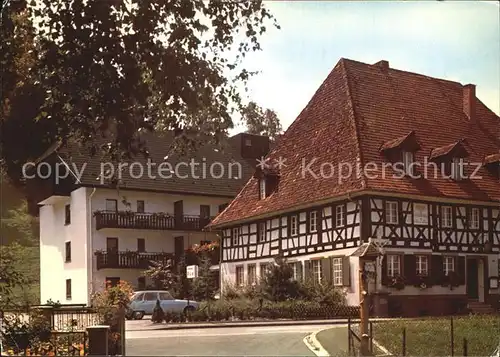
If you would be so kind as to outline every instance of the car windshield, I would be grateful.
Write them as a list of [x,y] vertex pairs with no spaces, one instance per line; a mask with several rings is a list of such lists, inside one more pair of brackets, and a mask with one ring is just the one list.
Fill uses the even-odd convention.
[[132,296],[131,301],[135,301],[142,300],[143,294],[144,293],[136,293]]

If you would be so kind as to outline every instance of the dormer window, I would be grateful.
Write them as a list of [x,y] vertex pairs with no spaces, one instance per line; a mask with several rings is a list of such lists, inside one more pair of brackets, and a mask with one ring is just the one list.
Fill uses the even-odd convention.
[[454,180],[458,181],[464,179],[464,159],[462,158],[453,158],[451,168],[451,178]]
[[275,172],[266,171],[266,172],[261,171],[259,175],[257,176],[259,180],[259,198],[264,199],[268,197],[274,193],[278,189],[279,179],[279,174]]
[[404,151],[402,152],[403,160],[403,164],[405,172],[408,175],[412,175],[413,173],[414,153],[409,151]]
[[403,166],[402,168],[405,174],[410,176],[414,176],[414,164],[415,152],[420,149],[420,145],[413,130],[407,134],[403,136],[387,141],[381,145],[380,150],[386,158],[389,161],[398,166]]
[[484,165],[489,172],[496,178],[500,178],[500,153],[496,154],[487,155],[484,159]]
[[259,189],[260,199],[262,199],[266,198],[266,178],[264,177],[262,178],[260,178],[259,185]]

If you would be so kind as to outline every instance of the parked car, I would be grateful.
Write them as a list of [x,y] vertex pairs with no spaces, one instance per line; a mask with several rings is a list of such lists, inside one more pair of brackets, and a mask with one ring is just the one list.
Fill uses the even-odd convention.
[[197,301],[174,299],[170,292],[158,290],[159,291],[152,290],[150,291],[141,291],[135,292],[131,299],[131,302],[128,308],[127,315],[126,314],[127,319],[132,319],[141,320],[146,314],[151,315],[158,299],[160,301],[160,305],[164,312],[169,312],[178,313],[192,311],[198,308],[199,304]]

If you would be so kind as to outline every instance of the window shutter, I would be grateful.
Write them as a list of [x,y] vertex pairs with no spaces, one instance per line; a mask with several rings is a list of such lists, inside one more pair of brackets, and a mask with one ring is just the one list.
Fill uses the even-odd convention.
[[350,259],[348,256],[344,256],[343,258],[342,256],[342,280],[343,286],[347,286],[345,287],[351,286],[351,282],[350,265]]
[[304,262],[304,280],[310,280],[312,277],[312,262],[309,260],[305,261]]
[[298,281],[302,281],[303,279],[303,265],[301,261],[299,261],[295,263],[297,267],[297,279]]
[[433,284],[438,285],[442,285],[444,280],[444,276],[443,257],[442,255],[432,255],[430,261],[430,266],[429,275],[432,279]]
[[332,259],[331,257],[329,258],[324,258],[321,260],[322,278],[322,283],[325,284],[331,284],[332,282],[332,272],[333,268],[332,263]]
[[413,255],[404,255],[403,273],[406,285],[411,285],[415,283],[416,281],[416,257]]
[[457,259],[457,270],[458,280],[460,285],[464,285],[466,283],[465,276],[466,271],[465,262],[465,257],[461,256],[460,255]]
[[388,256],[386,254],[383,258],[382,262],[381,273],[381,281],[382,285],[387,286],[388,284],[388,282],[387,267]]

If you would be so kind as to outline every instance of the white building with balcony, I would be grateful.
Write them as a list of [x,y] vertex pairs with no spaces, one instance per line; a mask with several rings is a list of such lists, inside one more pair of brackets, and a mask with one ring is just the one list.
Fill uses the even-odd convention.
[[[151,260],[159,261],[172,258],[177,261],[190,246],[217,239],[217,232],[206,232],[202,229],[227,205],[253,173],[256,159],[266,154],[269,149],[269,138],[248,134],[239,134],[232,137],[222,149],[207,145],[193,155],[180,156],[170,149],[173,139],[168,137],[146,136],[145,141],[150,154],[148,159],[137,156],[137,160],[130,161],[128,167],[119,171],[115,168],[115,175],[111,177],[108,171],[113,165],[102,162],[99,157],[87,155],[87,149],[55,146],[39,159],[29,173],[28,188],[39,207],[40,229],[40,269],[41,303],[51,300],[67,304],[88,304],[92,293],[103,288],[106,281],[126,280],[137,289],[143,289],[152,284],[142,276]],[[59,176],[67,170],[68,177],[57,179],[55,169],[59,167]],[[218,259],[214,256],[214,268],[218,268]],[[162,174],[157,168],[164,162]],[[144,169],[143,175],[139,175],[141,164]],[[147,169],[148,161],[152,168],[148,174]],[[50,167],[53,175],[48,175]]]

